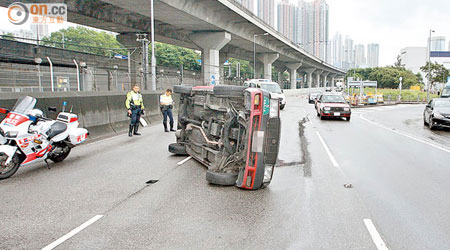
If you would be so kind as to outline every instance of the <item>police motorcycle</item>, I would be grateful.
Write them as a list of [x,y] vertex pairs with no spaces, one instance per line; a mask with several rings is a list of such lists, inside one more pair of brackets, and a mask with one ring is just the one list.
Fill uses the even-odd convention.
[[[45,161],[48,167],[48,158],[54,162],[62,162],[68,155],[73,147],[85,141],[88,135],[88,131],[84,128],[78,128],[79,124],[77,115],[70,112],[64,112],[66,102],[64,102],[63,110],[58,115],[56,120],[54,120],[44,117],[43,112],[35,107],[37,100],[29,96],[19,98],[12,110],[0,108],[0,112],[7,115],[0,124],[0,179],[5,179],[10,177],[17,171],[19,167],[33,163]],[[49,112],[56,112],[56,108],[49,107]]]

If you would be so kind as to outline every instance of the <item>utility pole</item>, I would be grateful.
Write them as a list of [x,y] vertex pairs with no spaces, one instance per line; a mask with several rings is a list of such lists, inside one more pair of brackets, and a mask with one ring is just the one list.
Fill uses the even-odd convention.
[[151,43],[152,47],[151,62],[152,82],[152,90],[155,91],[156,91],[156,65],[155,48],[154,31],[155,27],[154,22],[154,2],[155,1],[151,0]]
[[431,51],[431,39],[432,33],[436,32],[435,31],[430,29],[428,45],[428,78],[427,95],[427,102],[431,101],[430,100],[431,80],[432,82],[431,73],[431,55],[430,57]]
[[142,83],[144,90],[147,90],[148,88],[147,84],[148,80],[147,81],[148,69],[148,45],[149,41],[147,38],[147,34],[136,34],[137,36],[137,40],[135,41],[141,42],[142,48],[142,75],[143,73],[142,79]]

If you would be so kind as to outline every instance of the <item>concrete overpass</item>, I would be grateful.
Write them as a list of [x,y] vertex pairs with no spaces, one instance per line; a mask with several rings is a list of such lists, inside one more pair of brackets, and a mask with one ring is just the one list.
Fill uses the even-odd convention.
[[[266,24],[252,13],[233,0],[155,0],[155,40],[202,51],[202,64],[203,80],[205,84],[209,84],[213,79],[220,83],[220,65],[230,57],[253,61],[253,41],[255,40],[257,57],[256,77],[271,78],[273,65],[277,71],[284,72],[287,68],[290,72],[291,88],[295,88],[297,74],[306,75],[307,82],[309,87],[326,86],[327,82],[333,85],[334,79],[345,75],[345,71],[334,67],[313,56]],[[117,0],[73,0],[55,1],[51,2],[65,2],[69,8],[68,18],[71,22],[119,33],[118,39],[125,47],[138,47],[135,34],[139,32],[150,33],[150,6],[148,0],[123,1]],[[0,0],[0,6],[6,7],[16,0]],[[133,63],[133,74],[139,74],[140,65]],[[134,53],[135,61],[139,61],[140,53]],[[24,2],[41,2],[34,0],[25,0]],[[264,32],[269,34],[263,36]]]

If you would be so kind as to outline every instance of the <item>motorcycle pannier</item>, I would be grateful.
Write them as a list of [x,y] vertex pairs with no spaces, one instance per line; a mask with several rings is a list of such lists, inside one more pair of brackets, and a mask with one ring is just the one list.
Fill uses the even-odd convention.
[[77,128],[70,131],[69,136],[70,142],[74,145],[75,145],[79,144],[83,142],[87,139],[88,133],[87,129],[81,128]]

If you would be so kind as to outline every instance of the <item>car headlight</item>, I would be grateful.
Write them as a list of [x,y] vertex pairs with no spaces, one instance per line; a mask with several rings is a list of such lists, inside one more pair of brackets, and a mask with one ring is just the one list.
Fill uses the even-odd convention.
[[438,112],[434,113],[433,116],[434,118],[443,119],[445,118],[443,115]]
[[275,166],[267,165],[265,166],[264,177],[263,182],[266,183],[271,181],[273,173],[274,167]]
[[348,111],[346,112],[350,111],[350,108],[344,108],[344,111]]
[[326,111],[330,111],[332,109],[329,107],[324,107],[325,112]]
[[270,102],[270,111],[269,116],[270,118],[277,117],[278,117],[279,109],[279,101],[276,99],[271,99]]
[[9,131],[5,133],[5,137],[12,138],[16,138],[18,134],[18,131]]

